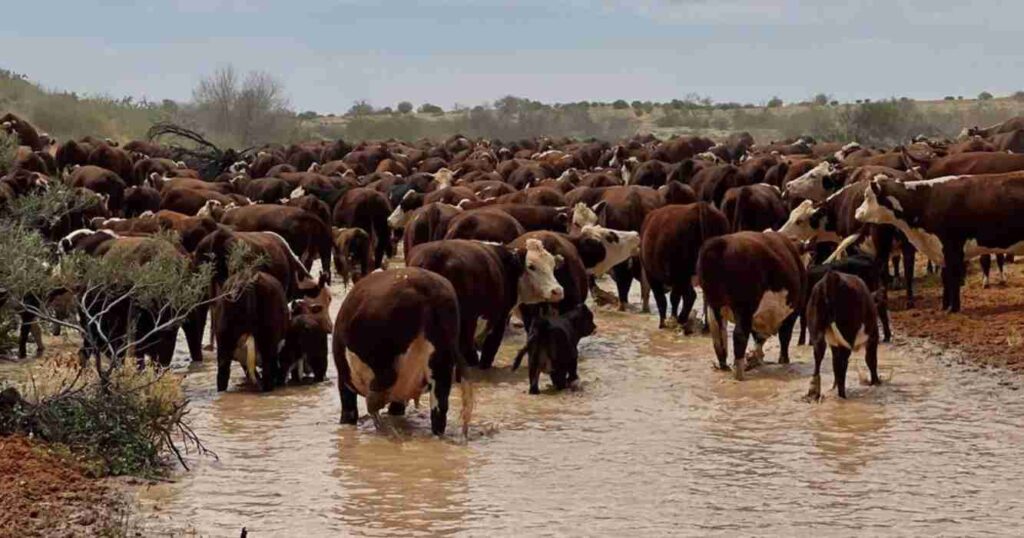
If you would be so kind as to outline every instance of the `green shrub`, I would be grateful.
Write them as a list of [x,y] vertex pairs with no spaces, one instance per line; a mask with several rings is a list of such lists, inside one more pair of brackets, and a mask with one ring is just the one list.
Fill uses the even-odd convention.
[[14,161],[18,147],[18,139],[16,135],[0,132],[0,176],[5,175],[10,169]]

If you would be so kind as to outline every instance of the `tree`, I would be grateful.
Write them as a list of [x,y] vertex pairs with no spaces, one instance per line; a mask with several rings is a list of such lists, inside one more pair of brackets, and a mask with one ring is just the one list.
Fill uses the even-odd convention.
[[397,105],[397,109],[399,113],[403,114],[407,114],[411,113],[414,109],[413,104],[408,101],[402,101]]
[[370,115],[374,113],[374,107],[365,100],[357,100],[349,109],[346,115],[353,117],[356,117]]
[[444,113],[444,110],[440,107],[436,105],[429,103],[424,103],[419,107],[418,112],[424,114],[430,114],[439,115]]
[[1017,91],[1013,93],[1011,97],[1015,100],[1020,101],[1024,101],[1024,91]]
[[828,105],[831,100],[830,96],[824,93],[820,93],[815,95],[812,101],[814,105],[820,106],[824,106]]
[[986,101],[989,100],[993,99],[994,96],[989,92],[987,91],[982,91],[978,96],[978,100]]
[[261,140],[272,140],[282,135],[279,131],[291,127],[293,117],[288,110],[288,102],[283,81],[266,72],[260,71],[249,71],[243,79],[231,64],[219,68],[212,74],[202,79],[193,92],[193,100],[198,113],[198,123],[206,129],[217,134],[229,136],[236,142],[247,145],[252,145]]
[[301,120],[309,120],[316,119],[319,115],[314,111],[305,111],[297,115],[297,118]]
[[767,104],[767,108],[778,108],[783,106],[783,100],[777,96],[775,96],[769,100]]
[[618,110],[622,110],[627,109],[631,106],[625,100],[621,99],[615,101],[612,105],[613,109]]

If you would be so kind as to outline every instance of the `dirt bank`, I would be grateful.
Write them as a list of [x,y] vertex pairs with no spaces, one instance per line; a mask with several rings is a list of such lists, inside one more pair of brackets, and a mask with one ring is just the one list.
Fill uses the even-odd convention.
[[1,437],[0,442],[0,515],[0,536],[120,536],[127,527],[126,503],[118,488],[108,482],[87,477],[75,463],[56,453],[52,449],[23,437]]
[[[937,274],[918,279],[916,292],[917,302],[915,309],[907,309],[903,289],[890,292],[894,330],[897,334],[928,339],[937,344],[959,349],[970,360],[982,365],[995,366],[1018,372],[1024,372],[1024,262],[1006,266],[1007,285],[998,284],[997,270],[993,267],[990,288],[984,289],[976,261],[969,264],[971,272],[963,289],[961,313],[951,314],[941,311],[941,284]],[[917,274],[924,274],[923,267]]]

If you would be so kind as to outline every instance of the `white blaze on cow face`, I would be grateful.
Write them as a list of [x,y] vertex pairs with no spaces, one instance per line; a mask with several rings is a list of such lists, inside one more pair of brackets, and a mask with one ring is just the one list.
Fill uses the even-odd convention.
[[594,225],[583,226],[580,234],[601,242],[605,249],[605,258],[593,267],[588,269],[588,273],[597,276],[601,276],[617,265],[638,254],[641,240],[639,233],[630,231],[621,231]]
[[554,277],[554,271],[561,261],[561,257],[554,256],[545,250],[540,240],[529,238],[526,242],[526,252],[524,270],[518,281],[518,298],[520,304],[531,304],[547,302],[560,302],[564,296],[564,290]]
[[815,211],[814,203],[809,200],[805,200],[801,204],[791,211],[789,218],[783,226],[779,229],[779,233],[793,240],[802,241],[813,238],[818,232],[812,226],[810,220]]
[[572,216],[572,224],[575,229],[581,229],[587,226],[596,225],[598,222],[598,217],[596,213],[584,203],[580,202],[574,206]]
[[830,163],[826,162],[822,162],[803,175],[787,184],[785,188],[786,196],[803,198],[808,200],[817,201],[822,201],[829,195],[829,191],[824,187],[824,180],[834,172]]
[[777,333],[781,325],[794,311],[787,301],[788,290],[776,291],[769,290],[764,292],[753,318],[753,330],[756,334],[766,337]]
[[[384,391],[386,401],[404,403],[418,398],[431,381],[431,371],[429,367],[429,360],[434,351],[434,347],[421,332],[412,342],[407,349],[395,360],[394,367],[397,375],[394,383]],[[346,350],[346,359],[350,368],[352,388],[358,393],[366,397],[370,392],[370,385],[375,377],[373,370],[356,354],[350,350]]]
[[452,186],[454,179],[454,172],[446,168],[442,168],[434,174],[434,178],[438,184],[438,189],[444,188]]
[[[894,209],[902,212],[902,208],[897,205],[892,208],[883,205],[876,194],[874,187],[881,188],[877,178],[870,183],[865,192],[864,200],[855,213],[855,218],[862,222],[877,224],[890,224],[902,231],[909,241],[932,262],[944,268],[944,256],[942,242],[938,237],[922,229],[911,227],[907,222],[896,215]],[[893,201],[899,202],[892,196],[886,196],[886,201],[892,206]]]

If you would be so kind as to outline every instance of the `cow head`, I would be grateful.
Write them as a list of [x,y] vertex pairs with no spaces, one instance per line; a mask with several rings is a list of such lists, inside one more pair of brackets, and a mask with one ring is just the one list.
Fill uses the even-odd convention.
[[598,217],[597,213],[585,204],[581,202],[575,205],[572,212],[571,224],[570,228],[575,231],[580,230],[586,226],[598,224]]
[[202,218],[207,217],[219,222],[225,211],[222,203],[216,200],[207,200],[203,207],[197,212],[196,216]]
[[527,239],[526,248],[517,252],[523,268],[521,275],[518,280],[518,299],[521,304],[532,304],[548,302],[560,302],[564,297],[564,290],[554,276],[554,270],[564,262],[560,255],[553,255],[546,250],[539,239]]
[[803,175],[787,184],[783,193],[785,198],[802,198],[806,200],[817,201],[824,200],[828,195],[839,187],[836,180],[835,168],[828,162],[822,162]]
[[907,187],[901,183],[884,175],[879,174],[868,184],[862,204],[858,207],[855,213],[855,218],[862,222],[877,224],[898,224],[902,221],[907,222],[904,213],[904,206],[901,200],[907,198]]
[[355,283],[369,272],[371,265],[372,252],[370,238],[366,231],[360,228],[333,228],[332,233],[332,238],[335,267],[346,287],[350,282]]
[[604,249],[604,257],[592,266],[588,266],[587,273],[597,276],[602,275],[615,266],[637,255],[640,247],[640,234],[636,232],[615,230],[597,225],[587,225],[582,228],[580,236],[588,240],[600,242]]
[[432,175],[437,183],[437,189],[439,190],[443,188],[450,187],[454,184],[454,172],[447,168],[442,168]]
[[787,221],[777,232],[795,241],[805,241],[814,238],[820,238],[825,232],[827,220],[815,203],[809,200],[805,200],[792,210]]
[[[414,208],[410,208],[406,201],[411,198],[416,198],[420,194],[413,190],[408,190],[389,216],[387,221],[389,226],[393,229],[404,229],[410,218]],[[419,203],[422,204],[422,199]]]

